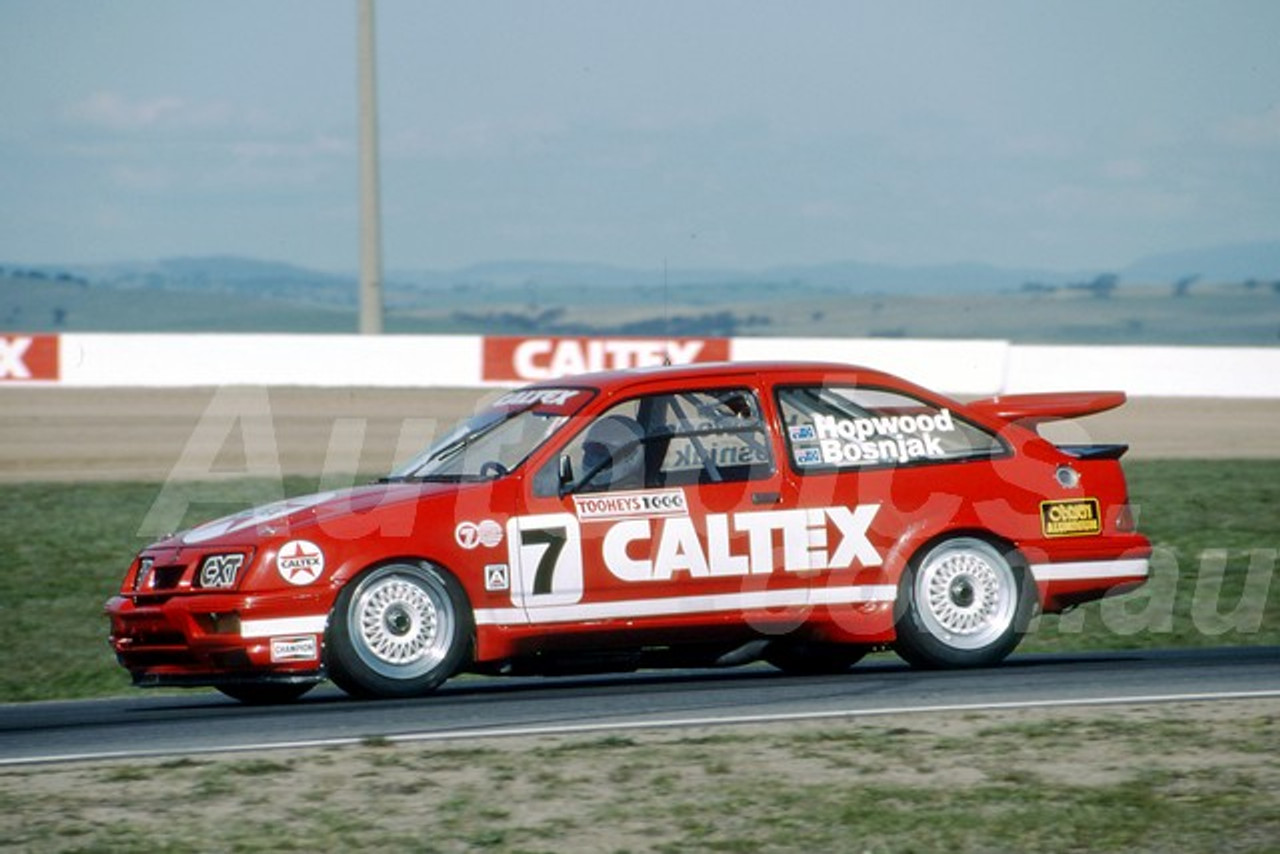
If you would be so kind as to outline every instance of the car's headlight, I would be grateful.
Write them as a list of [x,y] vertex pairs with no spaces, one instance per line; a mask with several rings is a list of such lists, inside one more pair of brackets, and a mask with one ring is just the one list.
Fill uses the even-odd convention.
[[233,588],[236,584],[238,573],[245,560],[245,554],[215,554],[204,557],[196,581],[196,586],[205,589],[226,589]]
[[152,583],[152,571],[154,559],[150,557],[142,557],[139,562],[139,566],[135,575],[133,587],[134,591],[142,591],[151,587]]

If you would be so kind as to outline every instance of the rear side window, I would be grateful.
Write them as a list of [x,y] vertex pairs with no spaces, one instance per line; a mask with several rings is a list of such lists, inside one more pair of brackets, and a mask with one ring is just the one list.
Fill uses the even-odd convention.
[[786,426],[788,453],[794,469],[820,471],[912,465],[973,459],[988,459],[1003,454],[1006,448],[996,436],[956,415],[946,407],[893,390],[850,386],[787,387],[778,391],[779,407]]

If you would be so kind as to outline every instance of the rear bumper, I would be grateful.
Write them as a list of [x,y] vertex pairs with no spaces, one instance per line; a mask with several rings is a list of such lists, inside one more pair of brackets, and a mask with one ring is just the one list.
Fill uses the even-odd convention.
[[300,598],[296,591],[273,596],[213,595],[203,594],[162,597],[115,596],[106,603],[105,610],[111,622],[110,643],[120,664],[129,671],[135,684],[142,686],[197,686],[271,682],[284,683],[317,682],[324,678],[323,647],[329,604],[318,593]]
[[1150,574],[1150,548],[1138,552],[1112,557],[1089,557],[1030,563],[1029,568],[1038,589],[1042,610],[1047,613],[1056,613],[1082,603],[1131,591],[1146,582]]

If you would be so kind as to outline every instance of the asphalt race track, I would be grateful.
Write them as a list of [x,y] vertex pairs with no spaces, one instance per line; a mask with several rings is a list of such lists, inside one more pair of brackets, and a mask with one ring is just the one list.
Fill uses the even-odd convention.
[[1280,696],[1280,646],[1050,655],[1014,655],[1001,667],[971,671],[923,672],[888,659],[862,663],[845,676],[789,677],[763,665],[730,670],[662,672],[553,679],[477,678],[452,681],[430,697],[398,701],[354,701],[326,684],[291,706],[247,707],[208,691],[177,696],[140,693],[121,699],[0,705],[0,765],[349,744],[371,739],[418,741],[691,726],[939,712],[962,714],[973,711],[1073,705],[1107,706]]

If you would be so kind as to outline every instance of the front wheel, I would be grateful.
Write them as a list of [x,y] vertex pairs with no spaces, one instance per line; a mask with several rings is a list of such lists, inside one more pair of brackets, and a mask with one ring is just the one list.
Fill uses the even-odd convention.
[[365,697],[410,697],[429,693],[461,668],[470,649],[473,620],[465,593],[454,577],[430,564],[398,563],[372,569],[347,586],[339,596],[331,618],[327,649],[329,675],[336,684],[351,695]]
[[938,543],[912,562],[903,576],[900,599],[906,606],[897,619],[895,651],[911,664],[922,667],[985,667],[1000,662],[1019,644],[1036,606],[1035,585],[991,543],[974,537],[958,537]]

